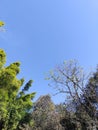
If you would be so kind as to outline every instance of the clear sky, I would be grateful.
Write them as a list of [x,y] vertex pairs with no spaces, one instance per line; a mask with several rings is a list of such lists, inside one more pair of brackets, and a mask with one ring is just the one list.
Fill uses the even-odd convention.
[[[98,63],[98,6],[98,0],[0,0],[0,20],[2,20],[6,23],[5,26],[6,32],[0,32],[0,48],[4,49],[7,54],[7,65],[13,62],[17,61],[21,61],[21,71],[19,77],[24,77],[28,81],[29,79],[33,79],[34,83],[30,91],[37,91],[36,99],[40,96],[48,93],[52,94],[55,93],[53,89],[48,86],[48,82],[44,80],[47,72],[52,69],[58,64],[62,63],[64,60],[77,59],[82,67],[86,68],[95,67]],[[63,99],[60,94],[59,96],[52,97],[53,101],[57,103],[64,100],[64,96]]]

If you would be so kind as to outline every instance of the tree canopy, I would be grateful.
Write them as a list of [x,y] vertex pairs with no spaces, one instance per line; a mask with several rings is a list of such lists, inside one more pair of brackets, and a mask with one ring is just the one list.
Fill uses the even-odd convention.
[[[67,123],[66,125],[67,120],[69,122],[70,119],[70,121],[69,125],[71,126],[72,124],[72,128],[69,127],[71,130],[73,127],[73,130],[77,128],[74,128],[73,125],[73,121],[75,125],[74,126],[77,127],[77,123],[79,128],[81,125],[81,130],[86,130],[90,129],[94,130],[93,129],[95,126],[97,130],[98,124],[98,68],[95,70],[97,71],[92,74],[86,75],[83,70],[80,66],[77,61],[73,60],[70,61],[64,62],[63,65],[57,66],[53,71],[49,73],[49,77],[48,78],[51,82],[50,81],[50,86],[52,86],[57,90],[56,94],[65,94],[65,99],[66,109],[68,112],[70,116],[66,117],[66,113],[65,116],[61,121],[61,122],[65,128],[66,129],[68,129]],[[69,120],[67,119],[69,118]]]
[[4,50],[0,49],[0,130],[27,130],[25,129],[32,130],[94,130],[98,128],[98,66],[95,72],[88,76],[87,77],[83,70],[76,61],[72,61],[64,62],[64,64],[60,66],[59,66],[49,73],[49,77],[51,86],[55,87],[57,91],[56,94],[62,93],[65,94],[65,102],[60,104],[56,104],[56,106],[52,101],[50,95],[46,95],[39,97],[39,99],[35,102],[32,101],[35,95],[35,92],[29,93],[28,92],[28,91],[32,85],[33,81],[34,80],[29,80],[26,84],[24,79],[23,78],[19,79],[17,77],[20,71],[20,62],[14,62],[7,66],[5,65],[6,61],[6,54]]

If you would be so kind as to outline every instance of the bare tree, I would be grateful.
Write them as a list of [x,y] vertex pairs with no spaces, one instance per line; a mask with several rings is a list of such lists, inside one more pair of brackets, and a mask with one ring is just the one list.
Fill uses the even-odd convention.
[[87,77],[84,72],[82,66],[81,68],[76,60],[69,60],[71,61],[66,61],[62,64],[64,65],[57,66],[54,70],[49,73],[48,79],[52,80],[51,81],[51,83],[49,85],[54,87],[56,90],[57,91],[56,94],[63,93],[65,93],[67,97],[65,98],[74,100],[78,101],[76,100],[79,99],[80,95],[83,93],[85,85],[87,78]]

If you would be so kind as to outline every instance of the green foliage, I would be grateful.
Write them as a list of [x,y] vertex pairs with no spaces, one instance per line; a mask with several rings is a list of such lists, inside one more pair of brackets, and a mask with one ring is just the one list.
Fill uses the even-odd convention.
[[0,21],[0,27],[4,26],[4,22],[2,21]]
[[[20,67],[19,69],[20,63],[18,62],[13,63],[6,67],[3,67],[4,64],[6,60],[6,56],[5,52],[1,49],[0,50],[0,129],[5,130],[13,130],[20,129],[20,126],[21,128],[23,124],[21,123],[29,124],[29,125],[34,123],[32,122],[31,124],[31,120],[30,115],[29,113],[31,109],[33,104],[32,99],[34,98],[35,94],[34,92],[29,94],[24,93],[27,92],[30,87],[32,83],[32,80],[28,81],[28,83],[24,86],[23,91],[20,91],[20,89],[24,82],[24,79],[20,79],[20,80],[16,77],[19,72],[20,72]],[[26,120],[27,114],[29,120]]]
[[2,66],[3,68],[4,63],[5,65],[6,60],[6,56],[5,52],[1,49],[0,50],[0,70]]

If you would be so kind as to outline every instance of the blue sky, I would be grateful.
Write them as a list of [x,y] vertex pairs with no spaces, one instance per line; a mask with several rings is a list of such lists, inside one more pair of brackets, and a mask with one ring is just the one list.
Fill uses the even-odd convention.
[[[29,79],[33,79],[34,83],[30,91],[37,91],[35,100],[40,96],[48,93],[52,94],[56,91],[48,86],[48,82],[44,80],[47,72],[52,69],[58,64],[62,63],[65,60],[76,59],[79,61],[80,65],[87,69],[96,67],[98,63],[98,57],[97,59],[98,53],[98,1],[96,0],[39,0],[19,0],[15,1],[11,0],[0,0],[0,20],[2,20],[6,23],[5,26],[6,32],[0,32],[0,48],[4,49],[7,54],[7,65],[13,62],[17,61],[21,61],[21,71],[19,77],[24,77],[28,81]],[[60,95],[59,95],[52,98],[55,103],[59,103],[65,99]]]

